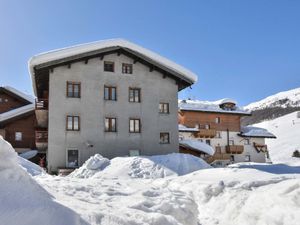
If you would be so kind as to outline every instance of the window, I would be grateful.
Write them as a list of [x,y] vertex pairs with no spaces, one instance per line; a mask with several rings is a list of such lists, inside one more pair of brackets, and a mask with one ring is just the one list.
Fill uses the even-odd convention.
[[208,129],[206,130],[210,129],[210,125],[206,124],[205,127],[205,129]]
[[67,167],[69,167],[74,168],[79,166],[78,162],[79,160],[79,154],[77,149],[71,149],[73,150],[68,149],[67,152]]
[[204,141],[207,143],[205,144],[211,145],[211,141],[209,140]]
[[66,130],[71,131],[79,131],[80,129],[80,117],[78,116],[67,116],[67,119]]
[[22,141],[22,132],[15,132],[15,141]]
[[221,120],[221,118],[220,117],[216,117],[215,119],[215,123],[218,124],[220,124]]
[[245,155],[245,162],[250,162],[251,160],[251,159],[250,155]]
[[105,132],[115,132],[117,131],[116,126],[117,128],[116,119],[117,118],[105,118]]
[[81,87],[80,82],[73,82],[67,81],[67,97],[74,98],[80,98]]
[[114,62],[112,62],[104,61],[104,71],[109,72],[114,72]]
[[129,132],[132,133],[140,133],[141,123],[140,124],[140,119],[130,119],[129,122]]
[[124,63],[122,65],[122,73],[125,74],[132,74],[133,69],[132,64],[128,64]]
[[233,162],[235,161],[235,159],[234,155],[231,155],[230,157],[230,161]]
[[162,114],[169,114],[169,103],[160,103],[159,106],[159,112]]
[[229,145],[234,145],[234,140],[229,140]]
[[245,139],[244,142],[245,145],[250,145],[250,139]]
[[165,133],[160,133],[160,143],[163,144],[169,144],[170,142],[169,133],[163,132]]
[[139,156],[140,154],[140,150],[129,150],[129,156]]
[[139,102],[141,101],[140,90],[139,88],[129,88],[129,102]]
[[104,98],[105,100],[109,100],[116,101],[117,99],[117,89],[116,87],[112,87],[104,86]]
[[216,138],[221,138],[221,133],[222,132],[218,131],[216,133]]

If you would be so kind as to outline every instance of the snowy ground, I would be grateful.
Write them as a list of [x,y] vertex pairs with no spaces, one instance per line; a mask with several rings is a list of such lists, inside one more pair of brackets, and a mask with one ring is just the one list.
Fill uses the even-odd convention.
[[[140,225],[144,224],[165,225],[194,225],[237,224],[247,225],[258,224],[295,225],[300,223],[300,167],[283,164],[263,164],[247,163],[235,164],[228,168],[211,168],[201,169],[206,166],[201,162],[189,157],[177,158],[178,154],[175,154],[150,160],[149,157],[119,158],[109,161],[99,156],[95,157],[69,177],[50,176],[44,173],[39,173],[37,167],[31,168],[29,163],[23,163],[28,171],[33,173],[33,177],[15,165],[13,168],[22,172],[20,176],[31,182],[22,187],[23,180],[17,180],[0,167],[0,175],[1,181],[6,178],[5,185],[0,186],[0,224],[33,224],[65,224]],[[194,169],[192,165],[199,165],[199,170],[186,175],[182,175]],[[29,223],[24,222],[28,215],[32,218],[37,218]],[[9,162],[10,156],[6,156],[4,161]],[[41,219],[41,214],[47,222]],[[2,159],[0,153],[0,166]],[[156,173],[156,179],[152,178]]]
[[292,155],[294,151],[298,149],[300,152],[300,118],[297,118],[297,112],[296,112],[271,120],[253,125],[256,126],[261,127],[266,129],[273,133],[278,139],[266,139],[266,143],[268,147],[270,154],[271,160],[275,163],[285,163],[291,165],[295,165],[300,166],[300,158],[293,158]]

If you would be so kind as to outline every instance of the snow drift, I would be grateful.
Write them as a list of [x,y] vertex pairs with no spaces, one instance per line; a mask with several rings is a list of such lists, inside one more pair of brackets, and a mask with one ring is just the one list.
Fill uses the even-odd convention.
[[9,143],[7,142],[0,135],[0,178],[1,182],[0,189],[0,224],[19,225],[57,225],[72,224],[77,225],[82,224],[86,224],[75,212],[53,201],[51,196],[27,174],[25,170],[22,169],[18,162],[17,154]]
[[143,178],[147,179],[154,178],[162,178],[170,176],[179,176],[183,175],[202,169],[210,168],[210,166],[200,158],[186,154],[172,153],[174,154],[152,156],[136,157],[118,157],[111,160],[104,158],[101,155],[97,154],[86,161],[83,166],[73,172],[69,175],[70,177],[85,178],[93,177],[96,178],[103,178],[105,177],[109,178],[113,177],[134,178]]

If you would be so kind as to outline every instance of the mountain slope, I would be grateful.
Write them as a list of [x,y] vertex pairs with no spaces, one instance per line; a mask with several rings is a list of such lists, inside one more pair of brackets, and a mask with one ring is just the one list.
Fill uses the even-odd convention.
[[268,97],[260,101],[252,103],[242,108],[252,112],[252,117],[245,117],[241,120],[243,125],[247,125],[261,122],[262,121],[274,119],[296,111],[300,111],[300,88],[296,88],[288,91],[278,93],[274,95]]
[[286,163],[300,166],[300,158],[295,158],[291,156],[295,150],[300,150],[300,117],[300,112],[294,112],[287,115],[277,118],[273,120],[266,121],[253,125],[256,126],[261,127],[266,129],[273,133],[278,139],[266,139],[266,143],[268,147],[270,154],[271,160],[275,163]]

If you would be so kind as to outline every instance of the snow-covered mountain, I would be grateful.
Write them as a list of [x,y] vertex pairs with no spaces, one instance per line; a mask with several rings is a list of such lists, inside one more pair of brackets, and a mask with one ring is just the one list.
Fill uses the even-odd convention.
[[278,139],[266,139],[266,143],[269,149],[271,160],[275,163],[282,163],[295,164],[300,165],[300,158],[295,158],[291,156],[295,150],[300,150],[300,112],[294,112],[278,118],[272,120],[266,121],[253,125],[264,128],[273,133]]
[[262,122],[262,121],[274,119],[296,111],[300,111],[300,88],[296,88],[288,91],[282,92],[275,94],[257,102],[252,103],[242,108],[253,113],[251,117],[245,117],[242,121],[243,125],[247,125]]
[[257,102],[252,103],[244,107],[245,110],[253,111],[254,110],[259,110],[267,108],[282,107],[282,108],[293,107],[300,107],[300,88],[296,88],[291,90],[278,93],[274,95],[268,97]]

